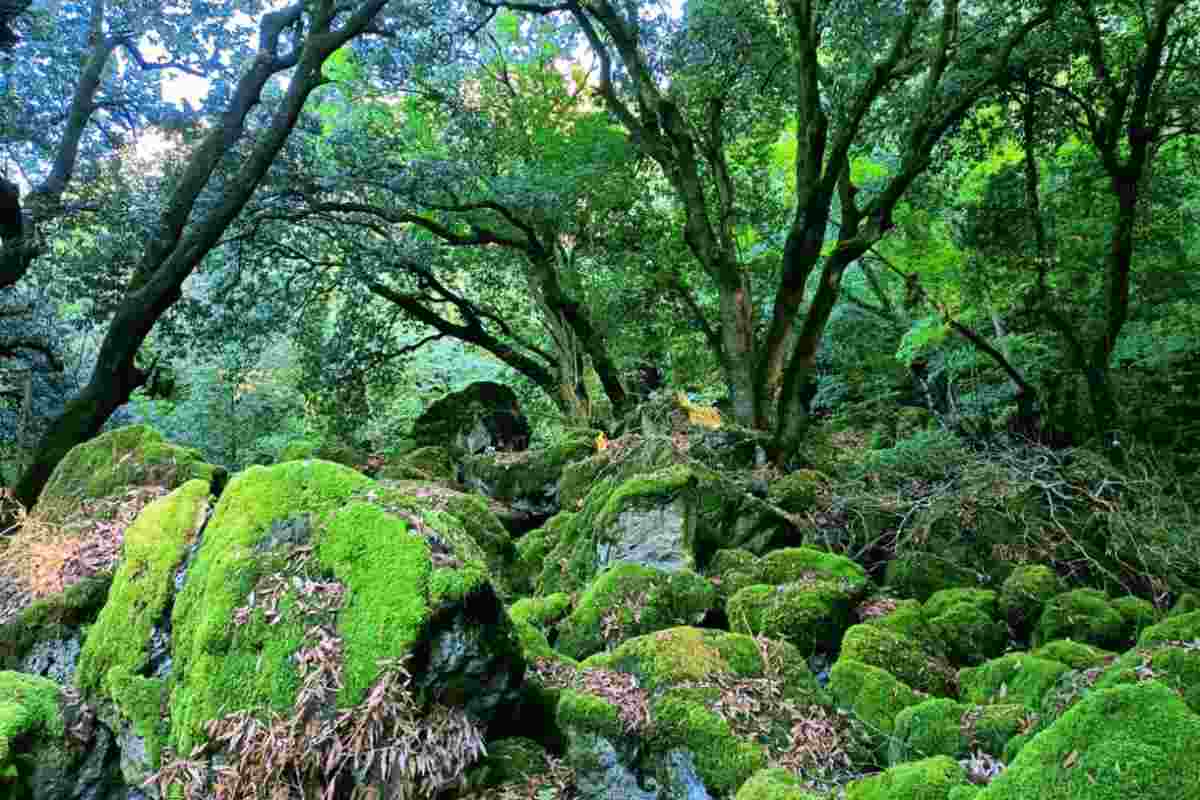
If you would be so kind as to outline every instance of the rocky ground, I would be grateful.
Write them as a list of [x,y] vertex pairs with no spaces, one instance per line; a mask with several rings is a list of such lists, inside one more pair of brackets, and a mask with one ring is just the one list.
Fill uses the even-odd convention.
[[[111,432],[77,449],[64,461],[28,524],[0,556],[0,798],[439,798],[693,800],[1000,800],[1200,797],[1200,608],[1191,573],[1151,574],[1096,535],[1095,492],[1065,471],[1062,485],[1077,487],[1072,527],[1006,461],[959,475],[952,491],[914,466],[844,482],[851,432],[785,473],[764,465],[761,440],[682,400],[652,402],[613,433],[578,431],[547,448],[526,449],[530,431],[512,399],[485,385],[430,410],[405,453],[386,459],[298,442],[279,464],[227,476],[143,427]],[[911,413],[897,424],[922,425]]]

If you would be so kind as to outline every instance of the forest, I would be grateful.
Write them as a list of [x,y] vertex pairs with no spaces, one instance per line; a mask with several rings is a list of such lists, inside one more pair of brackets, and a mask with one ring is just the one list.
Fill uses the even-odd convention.
[[555,800],[1006,800],[1200,797],[1200,353],[1200,0],[7,0],[0,6],[0,800],[480,798]]

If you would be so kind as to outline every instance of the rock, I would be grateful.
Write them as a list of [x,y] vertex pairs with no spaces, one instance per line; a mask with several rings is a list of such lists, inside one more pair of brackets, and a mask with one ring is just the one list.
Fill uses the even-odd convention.
[[453,481],[457,475],[449,450],[440,446],[427,446],[415,449],[391,461],[380,469],[377,477],[381,479],[394,480],[444,481]]
[[829,689],[840,707],[850,710],[873,730],[877,731],[884,737],[880,743],[884,745],[894,730],[896,717],[903,709],[921,702],[921,697],[906,684],[884,669],[842,656],[834,665],[830,673]]
[[[479,732],[502,708],[516,701],[524,663],[516,636],[491,581],[485,554],[457,517],[420,499],[329,462],[306,460],[248,469],[234,477],[201,533],[207,492],[204,484],[188,484],[147,509],[136,522],[109,601],[87,640],[78,678],[80,686],[115,715],[126,750],[136,755],[144,747],[139,769],[154,770],[165,751],[188,753],[212,734],[209,724],[236,725],[240,711],[280,721],[318,707],[322,716],[369,714],[365,700],[372,691],[394,698],[392,709],[419,708],[404,696],[435,703],[425,712],[458,731],[438,762],[459,775],[483,744]],[[343,750],[295,749],[291,758],[314,758],[316,769],[350,755]],[[395,660],[404,660],[409,691],[396,687]],[[216,756],[235,764],[244,753],[216,748]],[[360,778],[378,787],[383,777],[373,772]],[[155,652],[164,638],[166,656],[155,666]],[[137,758],[126,758],[123,769],[138,771]]]
[[1160,642],[1151,645],[1141,646],[1113,659],[1105,659],[1103,672],[1096,678],[1092,688],[1096,690],[1153,679],[1176,691],[1194,712],[1200,713],[1200,647],[1181,642],[1171,643]]
[[1078,589],[1057,595],[1047,602],[1035,628],[1032,641],[1035,647],[1045,642],[1067,638],[1108,649],[1122,649],[1126,643],[1125,620],[1103,592],[1095,589]]
[[1160,621],[1162,616],[1152,603],[1142,598],[1131,596],[1126,596],[1112,600],[1112,605],[1120,614],[1124,622],[1123,636],[1128,642],[1136,641],[1143,631]]
[[544,518],[559,511],[559,481],[566,466],[572,462],[586,458],[595,452],[595,434],[572,435],[554,446],[515,453],[488,453],[464,456],[461,461],[462,482],[471,489],[511,507],[515,510]]
[[1062,663],[1075,670],[1085,670],[1104,665],[1116,658],[1116,653],[1082,643],[1069,640],[1056,640],[1047,643],[1031,652],[1032,656]]
[[993,618],[996,611],[996,593],[988,590],[956,589],[938,591],[925,603],[924,610],[930,630],[939,643],[939,652],[945,653],[953,665],[976,665],[1001,654],[1008,639],[1007,626]]
[[203,462],[200,452],[167,443],[159,433],[148,426],[136,425],[108,432],[73,448],[56,467],[39,498],[38,511],[52,520],[65,518],[86,499],[107,497],[131,485],[156,484],[172,489],[194,479],[206,481],[213,493],[219,493],[227,477],[226,469]]
[[555,647],[570,658],[581,659],[605,649],[610,649],[631,638],[676,626],[698,624],[716,602],[716,593],[709,582],[687,569],[671,573],[633,563],[621,563],[600,574],[581,596],[575,609],[559,625]]
[[1172,690],[1152,680],[1144,683],[1093,692],[1025,744],[1009,767],[977,795],[977,800],[1025,800],[1029,798],[1053,798],[1057,800],[1121,800],[1132,797],[1141,800],[1176,800],[1200,795],[1200,720]]
[[801,469],[789,473],[769,485],[768,499],[788,513],[800,514],[810,511],[816,506],[820,494],[828,488],[829,477],[815,470]]
[[531,430],[513,390],[505,385],[485,381],[473,383],[436,401],[425,410],[414,423],[411,437],[419,447],[430,446],[445,447],[460,454],[476,454],[491,450],[506,452],[524,451],[529,445]]
[[1200,641],[1200,610],[1178,615],[1172,615],[1163,621],[1143,631],[1138,639],[1138,646],[1142,647],[1163,642],[1191,642]]
[[838,583],[826,580],[815,579],[807,581],[797,581],[777,586],[755,584],[740,590],[729,601],[726,607],[731,631],[786,641],[806,653],[830,653],[835,651],[849,623],[852,598]]
[[1032,724],[1036,715],[1021,704],[1001,704],[974,706],[936,697],[904,709],[896,715],[894,733],[889,746],[889,762],[894,765],[928,756],[943,755],[956,759],[968,758],[971,754],[981,752],[1000,759],[1008,741]]
[[17,671],[47,677],[64,684],[70,682],[80,652],[84,629],[92,624],[106,600],[112,579],[111,574],[103,574],[71,585],[60,594],[37,601],[26,607],[16,616],[0,626],[0,669]]
[[472,787],[494,788],[504,784],[524,782],[531,777],[547,773],[547,751],[543,746],[533,740],[522,737],[511,737],[488,743],[488,754],[471,772],[469,782]]
[[365,472],[369,455],[358,447],[338,441],[316,441],[305,439],[299,439],[288,443],[282,451],[276,463],[284,463],[290,461],[316,459],[328,461]]
[[739,788],[734,800],[818,800],[817,796],[805,791],[799,778],[784,768],[767,768],[757,772]]
[[1042,698],[1069,669],[1066,665],[1022,653],[1013,653],[987,662],[981,666],[960,670],[958,677],[961,699],[966,702],[981,705],[998,702],[1020,703],[1033,710],[1038,710]]
[[935,756],[917,761],[896,765],[879,774],[852,782],[846,787],[845,800],[947,800],[952,789],[968,782],[966,772],[957,762],[947,756]]
[[1040,618],[1046,604],[1063,590],[1059,576],[1050,568],[1042,565],[1023,565],[1015,568],[1002,585],[998,599],[999,611],[1013,630],[1022,638],[1027,637]]
[[12,672],[0,672],[0,796],[36,800],[105,800],[123,797],[123,788],[116,773],[115,750],[111,733],[102,725],[97,724],[89,709],[81,705],[58,684],[48,679]]
[[915,689],[939,696],[950,696],[954,695],[954,673],[947,664],[930,655],[918,642],[910,638],[878,626],[860,624],[849,628],[843,639],[840,657],[873,665],[885,670]]
[[888,562],[885,572],[884,583],[898,594],[923,602],[940,590],[976,584],[979,578],[978,573],[963,564],[958,563],[950,552],[930,553],[917,551],[905,553]]

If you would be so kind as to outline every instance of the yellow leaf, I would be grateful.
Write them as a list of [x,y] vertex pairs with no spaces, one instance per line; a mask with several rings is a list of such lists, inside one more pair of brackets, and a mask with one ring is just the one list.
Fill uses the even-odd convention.
[[598,434],[596,441],[596,450],[602,452],[608,448],[608,440],[604,433],[602,432]]

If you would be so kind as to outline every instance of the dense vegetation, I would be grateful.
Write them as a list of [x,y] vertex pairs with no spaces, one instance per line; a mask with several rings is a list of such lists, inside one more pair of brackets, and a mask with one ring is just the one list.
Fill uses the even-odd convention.
[[[143,779],[175,783],[157,747],[184,753],[200,740],[247,742],[258,702],[304,717],[319,700],[349,716],[324,719],[330,738],[422,711],[399,687],[433,678],[392,664],[377,675],[354,649],[355,592],[378,592],[380,578],[351,554],[365,547],[425,588],[402,609],[379,600],[377,620],[407,620],[394,648],[427,648],[410,617],[459,603],[470,620],[509,619],[539,691],[554,692],[558,722],[538,744],[563,757],[530,793],[559,781],[586,796],[649,797],[644,775],[687,783],[673,753],[695,759],[691,776],[716,797],[790,798],[852,783],[851,798],[906,798],[899,785],[943,785],[949,798],[963,768],[978,785],[1015,763],[981,798],[1042,797],[1035,757],[1069,770],[1079,742],[1101,740],[1088,719],[1153,701],[1171,726],[1197,728],[1192,625],[1148,641],[1144,632],[1190,616],[1200,578],[1200,3],[1196,0],[915,0],[900,4],[870,0],[295,0],[22,0],[0,3],[0,623],[32,599],[93,587],[56,626],[115,625],[148,592],[146,616],[107,647],[88,639],[75,682],[118,736],[146,720],[128,712],[132,692],[177,698]],[[291,621],[287,641],[253,621],[255,648],[280,657],[352,644],[355,704],[318,665],[244,692],[239,721],[216,717],[208,619],[251,607],[270,581],[302,581],[323,599]],[[830,716],[789,719],[834,749],[761,753],[697,709],[695,677],[684,663],[641,712],[627,712],[660,668],[643,639],[670,629],[686,661],[703,651],[737,693],[753,684],[789,708],[825,708]],[[448,711],[439,733],[463,745],[444,775],[421,777],[440,792],[506,732],[472,728],[528,691],[509,645],[494,644],[488,663],[514,677],[484,713]],[[0,798],[6,798],[6,718],[46,736],[54,714],[4,700],[59,690],[0,671]],[[650,760],[588,793],[579,736]],[[338,786],[325,769],[345,753],[313,750],[284,718],[301,786]],[[167,677],[125,662],[172,612],[179,615]],[[643,541],[606,571],[593,554],[657,526],[688,532],[669,560]],[[197,548],[201,535],[232,547],[300,547],[296,561],[257,565]],[[180,589],[185,564],[195,574],[241,575],[245,586]],[[1155,671],[1192,711],[1118,676]],[[821,676],[773,672],[768,638]],[[47,542],[86,528],[100,538],[68,556]],[[379,543],[410,528],[426,539],[399,555]],[[620,520],[649,506],[662,516],[636,535]],[[256,671],[240,661],[219,677],[240,692]],[[605,675],[608,719],[580,663]],[[14,669],[21,646],[0,647],[0,669]],[[1076,710],[1093,687],[1115,692]],[[276,531],[306,519],[298,541]]]

